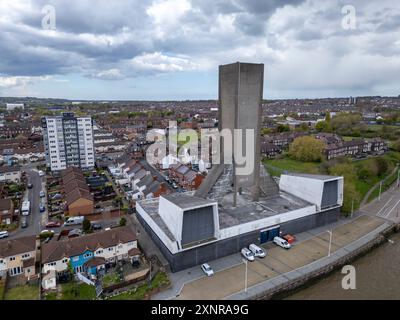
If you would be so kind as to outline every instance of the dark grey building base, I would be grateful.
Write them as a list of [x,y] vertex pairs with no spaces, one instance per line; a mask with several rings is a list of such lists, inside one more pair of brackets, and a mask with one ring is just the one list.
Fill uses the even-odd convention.
[[[255,231],[227,239],[222,240],[206,245],[182,252],[176,254],[172,254],[159,238],[137,212],[137,218],[168,261],[172,272],[176,272],[207,262],[233,254],[239,253],[241,249],[253,243],[260,244],[260,230]],[[280,231],[284,234],[290,233],[294,234],[302,232],[334,222],[338,220],[340,212],[340,208],[336,208],[309,216],[280,224]]]

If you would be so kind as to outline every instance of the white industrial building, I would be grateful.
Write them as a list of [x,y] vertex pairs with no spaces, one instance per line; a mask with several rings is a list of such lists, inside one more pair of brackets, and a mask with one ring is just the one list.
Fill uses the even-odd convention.
[[46,165],[53,171],[57,171],[65,169],[70,166],[75,166],[84,169],[90,169],[94,168],[95,162],[95,152],[93,138],[93,125],[91,117],[75,117],[73,113],[63,113],[62,116],[48,117],[42,118],[43,135],[46,159]]
[[256,202],[249,202],[248,195],[244,194],[238,196],[238,207],[229,206],[229,194],[221,201],[196,197],[190,193],[165,195],[157,199],[153,199],[138,201],[136,205],[137,215],[140,221],[169,262],[172,270],[177,271],[231,254],[239,252],[241,248],[252,243],[264,243],[272,240],[274,236],[284,233],[297,233],[329,223],[337,220],[339,212],[343,202],[343,177],[299,174],[283,174],[280,180],[278,193],[268,197],[262,197]]

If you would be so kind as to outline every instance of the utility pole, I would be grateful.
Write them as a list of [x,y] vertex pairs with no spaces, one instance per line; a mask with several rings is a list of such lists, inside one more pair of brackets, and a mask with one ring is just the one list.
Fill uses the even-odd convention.
[[381,199],[382,185],[382,181],[380,181],[379,190],[379,194],[378,201],[382,200]]
[[331,247],[332,239],[333,231],[331,230],[327,230],[327,231],[330,235],[329,244],[328,253],[328,257],[330,257],[331,253]]
[[354,207],[354,197],[352,200],[351,215],[351,219],[353,217]]
[[398,169],[397,182],[397,187],[399,187],[400,185],[400,169]]
[[244,262],[245,266],[245,285],[244,292],[247,293],[247,289],[248,275],[248,261],[244,259],[241,260]]

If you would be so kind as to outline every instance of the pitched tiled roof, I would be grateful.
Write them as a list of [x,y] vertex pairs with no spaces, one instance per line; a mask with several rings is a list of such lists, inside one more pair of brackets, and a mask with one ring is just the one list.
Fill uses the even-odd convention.
[[120,227],[105,231],[91,234],[84,236],[61,241],[52,241],[42,246],[42,263],[47,263],[60,260],[65,257],[70,257],[82,254],[88,250],[95,251],[99,248],[107,248],[115,246],[121,243],[125,243],[137,240],[136,232],[129,226]]
[[1,240],[0,243],[0,257],[4,258],[7,257],[32,251],[35,251],[36,247],[36,236],[25,236],[27,237],[22,237],[14,239],[8,240]]
[[66,194],[66,202],[68,206],[79,199],[82,198],[92,201],[93,201],[93,197],[90,193],[89,191],[78,188],[77,188]]

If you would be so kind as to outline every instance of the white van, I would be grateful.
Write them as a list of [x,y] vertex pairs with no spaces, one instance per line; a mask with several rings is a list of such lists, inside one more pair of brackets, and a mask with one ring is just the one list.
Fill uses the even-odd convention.
[[247,248],[243,248],[241,251],[242,256],[246,258],[249,261],[253,261],[255,260],[253,252],[251,251]]
[[256,257],[264,258],[266,255],[265,251],[261,248],[254,244],[250,244],[249,249],[254,255]]
[[1,231],[0,234],[0,239],[7,238],[9,235],[8,231]]
[[65,223],[64,225],[67,226],[82,224],[84,220],[84,217],[82,216],[75,216],[77,217],[72,217],[68,218],[68,219]]
[[273,242],[279,246],[286,249],[290,249],[291,247],[291,246],[285,239],[278,237],[274,237]]

